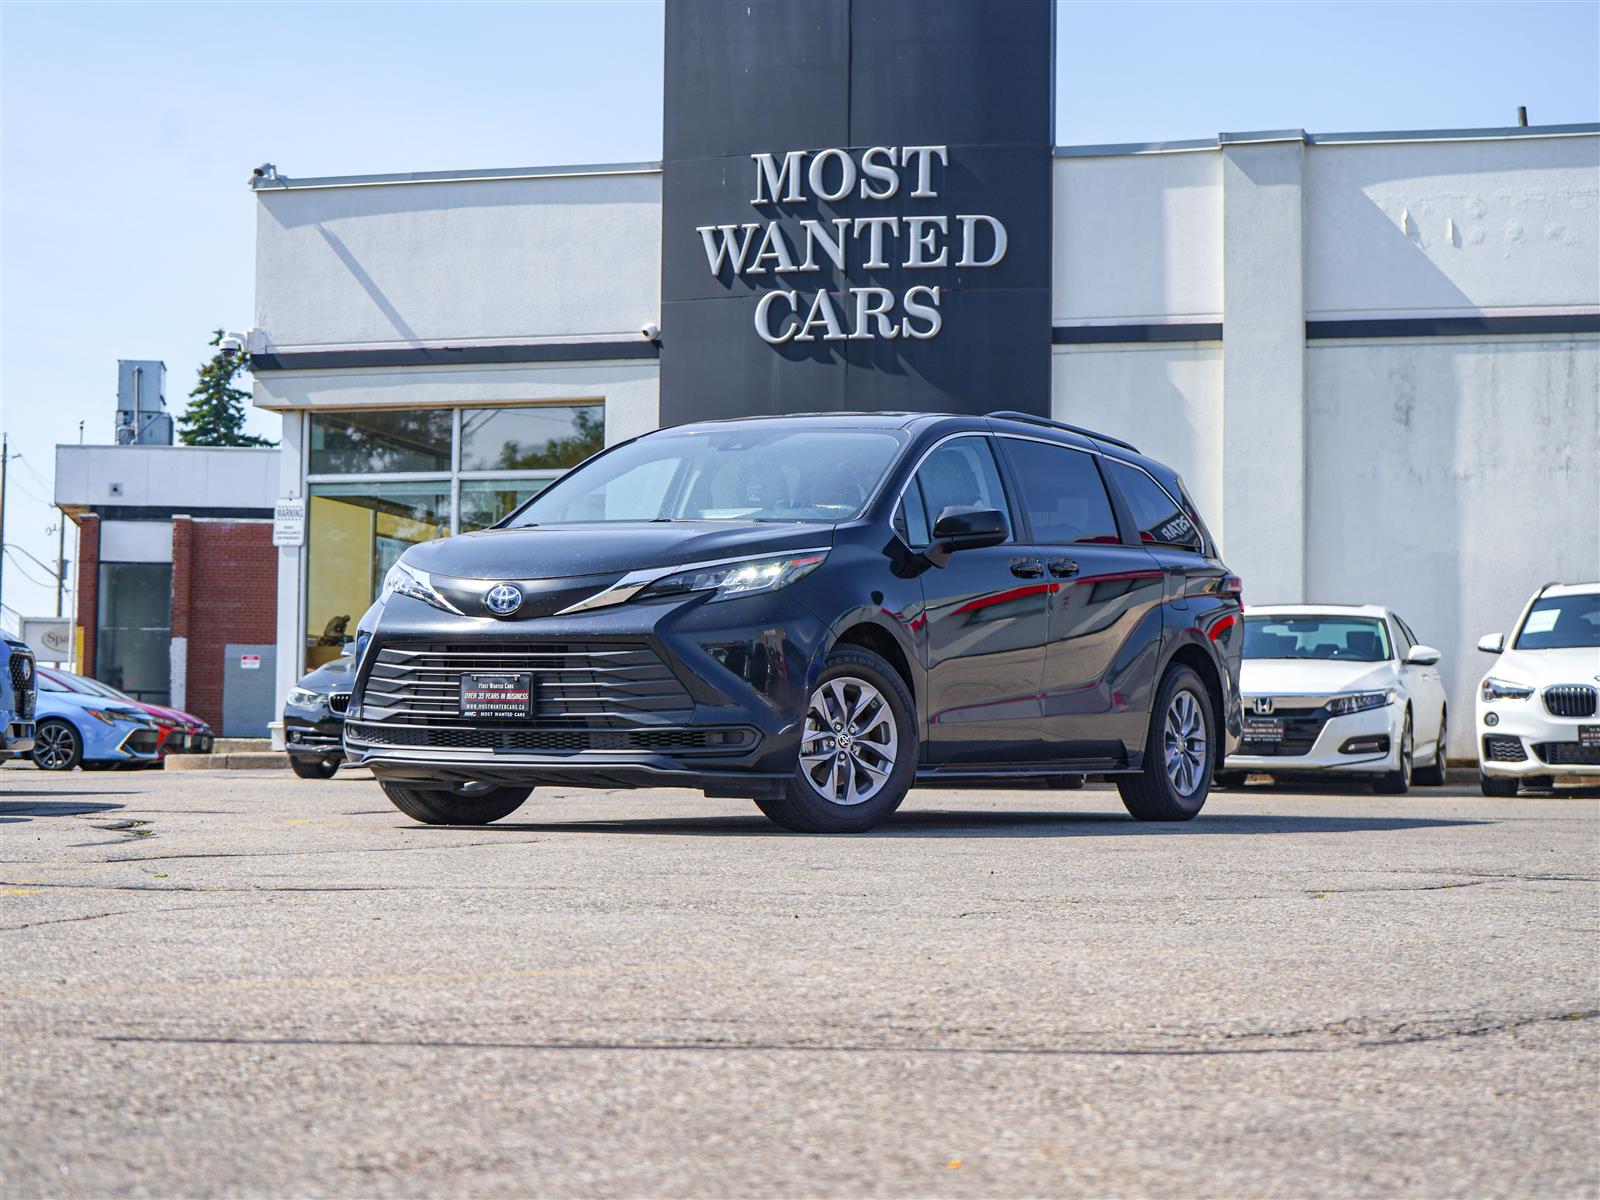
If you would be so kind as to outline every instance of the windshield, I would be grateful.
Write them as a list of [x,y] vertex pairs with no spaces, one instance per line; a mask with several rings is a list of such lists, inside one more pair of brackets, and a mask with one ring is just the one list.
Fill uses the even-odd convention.
[[54,674],[41,672],[41,678],[50,678],[57,685],[46,690],[72,692],[85,695],[98,695],[102,697],[135,703],[127,694],[99,681],[68,673]]
[[904,438],[897,431],[752,426],[699,433],[649,436],[620,447],[574,470],[543,491],[507,523],[511,527],[599,522],[738,520],[837,522],[858,516],[897,454]]
[[1580,648],[1600,648],[1600,592],[1542,598],[1533,604],[1516,638],[1515,648],[1521,650]]
[[1384,621],[1375,618],[1259,616],[1246,618],[1243,656],[1247,659],[1297,659],[1372,662],[1390,659],[1390,644]]

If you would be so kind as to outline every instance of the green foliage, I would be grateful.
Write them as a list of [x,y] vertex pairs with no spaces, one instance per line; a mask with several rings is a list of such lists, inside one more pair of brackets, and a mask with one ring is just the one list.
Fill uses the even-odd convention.
[[[186,409],[178,421],[180,443],[192,446],[227,447],[253,447],[274,446],[275,442],[244,432],[246,391],[234,384],[240,373],[249,369],[249,355],[243,351],[225,356],[219,349],[199,370],[196,387],[190,392]],[[209,345],[219,346],[223,331],[219,329],[214,331]]]
[[604,425],[603,416],[598,406],[574,408],[572,420],[574,432],[572,436],[548,439],[545,443],[526,446],[510,439],[503,445],[497,465],[500,469],[568,468],[577,465],[604,448]]

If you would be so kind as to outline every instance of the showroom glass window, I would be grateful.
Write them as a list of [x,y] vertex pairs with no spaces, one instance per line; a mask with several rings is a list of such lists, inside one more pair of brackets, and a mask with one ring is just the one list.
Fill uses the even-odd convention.
[[171,563],[103,562],[99,565],[95,668],[97,678],[143,702],[165,705],[170,697],[171,591],[172,569]]
[[352,410],[311,413],[308,418],[305,464],[308,502],[305,663],[308,669],[337,657],[395,561],[411,544],[491,527],[571,467],[604,447],[604,409],[597,404]]

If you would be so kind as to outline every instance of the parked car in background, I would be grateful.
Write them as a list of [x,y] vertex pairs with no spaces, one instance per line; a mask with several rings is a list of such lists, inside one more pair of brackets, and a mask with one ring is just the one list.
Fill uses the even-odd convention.
[[1241,684],[1244,725],[1242,739],[1216,778],[1221,786],[1242,786],[1248,774],[1295,775],[1324,774],[1371,779],[1375,792],[1402,794],[1413,784],[1442,785],[1445,779],[1448,714],[1437,649],[1421,643],[1404,620],[1383,605],[1247,606]]
[[750,797],[776,823],[801,832],[867,831],[894,811],[914,781],[1046,779],[1087,774],[1115,778],[1127,810],[1139,820],[1188,821],[1204,806],[1216,760],[1238,728],[1240,582],[1223,563],[1178,475],[1123,441],[1019,413],[968,415],[830,414],[710,422],[655,431],[604,451],[558,479],[494,529],[411,546],[387,576],[379,602],[359,621],[356,689],[343,735],[347,761],[371,767],[395,806],[423,823],[485,824],[513,812],[538,785],[605,787],[690,786],[723,797]]
[[328,778],[334,775],[343,759],[342,733],[353,684],[353,660],[348,647],[345,655],[323,664],[304,676],[289,693],[283,715],[284,736],[291,767],[301,778]]
[[25,753],[33,749],[35,734],[36,667],[32,653],[23,642],[4,636],[0,641],[0,754]]
[[1488,796],[1513,796],[1519,788],[1552,789],[1557,775],[1600,779],[1600,715],[1596,715],[1600,680],[1600,582],[1544,585],[1531,597],[1508,638],[1499,633],[1484,636],[1477,648],[1498,657],[1480,683],[1476,705],[1481,791]]
[[158,765],[161,734],[154,719],[132,703],[73,691],[44,677],[41,672],[37,695],[35,743],[30,754],[38,768],[61,772],[80,766],[89,770]]
[[57,668],[43,667],[38,669],[42,680],[75,693],[99,697],[135,707],[151,716],[161,734],[160,753],[162,758],[171,753],[210,753],[215,740],[210,725],[195,715],[168,707],[143,702],[101,681]]

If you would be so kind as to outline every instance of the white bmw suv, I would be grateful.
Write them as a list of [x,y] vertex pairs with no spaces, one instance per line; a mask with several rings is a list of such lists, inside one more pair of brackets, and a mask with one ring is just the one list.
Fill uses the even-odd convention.
[[1323,774],[1370,779],[1375,792],[1404,794],[1413,782],[1438,786],[1445,782],[1447,709],[1437,649],[1420,643],[1404,620],[1385,606],[1286,605],[1244,608],[1245,632],[1240,684],[1244,723],[1242,739],[1215,778],[1218,785],[1239,787],[1249,773],[1289,776]]
[[1500,633],[1486,635],[1478,644],[1480,650],[1498,656],[1480,684],[1476,705],[1481,791],[1490,796],[1515,796],[1519,785],[1540,790],[1553,788],[1556,776],[1581,776],[1600,781],[1600,716],[1596,716],[1600,681],[1600,583],[1545,585],[1527,603],[1509,641]]

